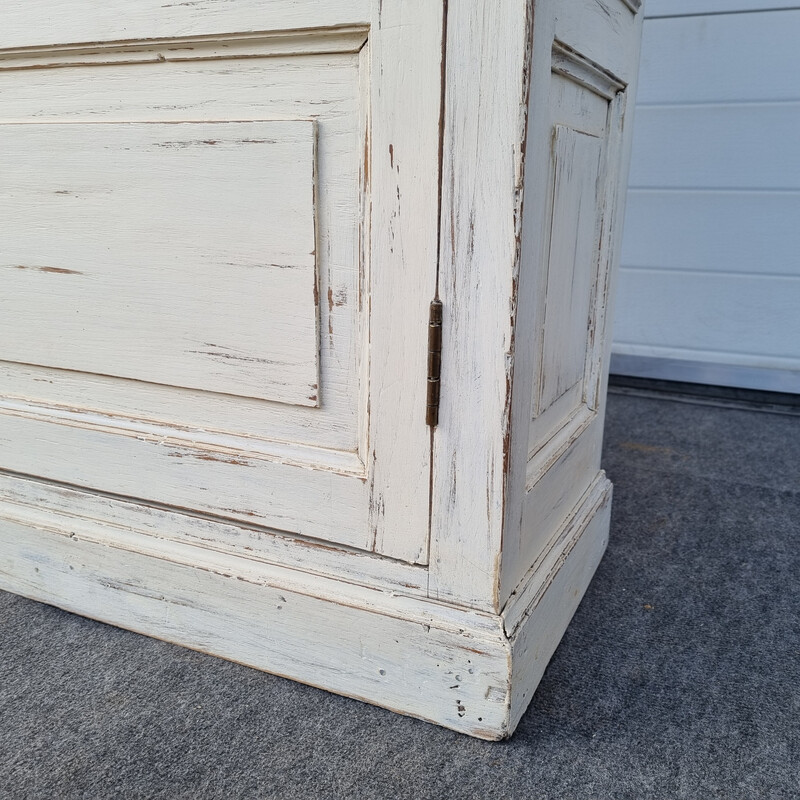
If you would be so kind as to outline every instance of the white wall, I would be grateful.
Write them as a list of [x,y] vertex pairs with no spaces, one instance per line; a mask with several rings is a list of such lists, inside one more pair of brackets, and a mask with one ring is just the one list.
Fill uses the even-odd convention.
[[615,328],[612,372],[800,393],[800,4],[766,0],[651,0],[647,4],[642,61]]

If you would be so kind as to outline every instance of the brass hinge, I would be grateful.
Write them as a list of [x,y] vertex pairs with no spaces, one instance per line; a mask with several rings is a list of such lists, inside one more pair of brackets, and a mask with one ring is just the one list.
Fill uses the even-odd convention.
[[439,412],[441,368],[442,334],[442,302],[437,299],[430,303],[428,335],[428,358],[426,424],[434,428],[438,424]]

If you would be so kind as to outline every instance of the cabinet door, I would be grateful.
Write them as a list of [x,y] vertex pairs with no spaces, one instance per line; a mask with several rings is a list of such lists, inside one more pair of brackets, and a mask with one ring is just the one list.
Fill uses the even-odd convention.
[[0,470],[39,480],[248,524],[258,530],[337,543],[415,563],[427,559],[430,440],[425,423],[426,310],[435,290],[442,6],[428,0],[245,0],[235,3],[100,2],[13,0],[4,4],[0,62]]

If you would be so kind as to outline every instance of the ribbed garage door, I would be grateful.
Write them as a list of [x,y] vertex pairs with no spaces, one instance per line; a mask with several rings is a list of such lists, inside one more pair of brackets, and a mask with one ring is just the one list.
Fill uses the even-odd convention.
[[766,0],[648,0],[622,261],[617,303],[612,373],[800,393],[800,27],[800,3]]

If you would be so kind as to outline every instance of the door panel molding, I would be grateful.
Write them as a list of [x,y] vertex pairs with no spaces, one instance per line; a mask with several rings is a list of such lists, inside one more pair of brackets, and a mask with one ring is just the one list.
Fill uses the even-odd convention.
[[[279,3],[280,11],[297,11],[297,30],[277,12],[274,31],[248,31],[237,13],[215,34],[186,25],[186,35],[141,37],[128,40],[89,33],[96,20],[85,20],[84,35],[63,26],[70,43],[7,47],[0,52],[0,131],[11,123],[54,132],[67,123],[87,131],[190,125],[313,126],[317,157],[301,168],[317,166],[317,178],[303,188],[304,226],[315,217],[317,243],[303,279],[302,341],[291,341],[291,326],[276,323],[294,314],[286,296],[278,303],[268,352],[245,352],[244,370],[284,346],[303,352],[303,381],[278,376],[272,389],[231,394],[231,386],[175,379],[182,389],[151,382],[147,370],[109,375],[110,370],[78,359],[56,361],[15,351],[0,362],[0,425],[13,445],[4,451],[1,469],[210,515],[220,509],[247,523],[374,552],[416,564],[427,561],[431,440],[424,419],[425,396],[426,312],[436,282],[438,183],[429,178],[438,168],[442,9],[440,3],[354,0],[341,4]],[[35,2],[5,21],[24,29],[40,8]],[[18,281],[65,277],[37,270],[19,270]],[[197,22],[202,11],[174,11],[175,16]],[[251,308],[242,324],[265,324]],[[246,25],[262,19],[251,6]],[[16,44],[14,30],[0,42]],[[204,291],[213,307],[211,284]],[[247,373],[258,383],[258,369]]]
[[327,28],[281,31],[246,32],[200,36],[177,36],[158,39],[147,39],[10,48],[0,49],[0,70],[81,66],[98,66],[114,64],[152,63],[316,54],[357,53],[366,42],[369,32],[368,26]]

